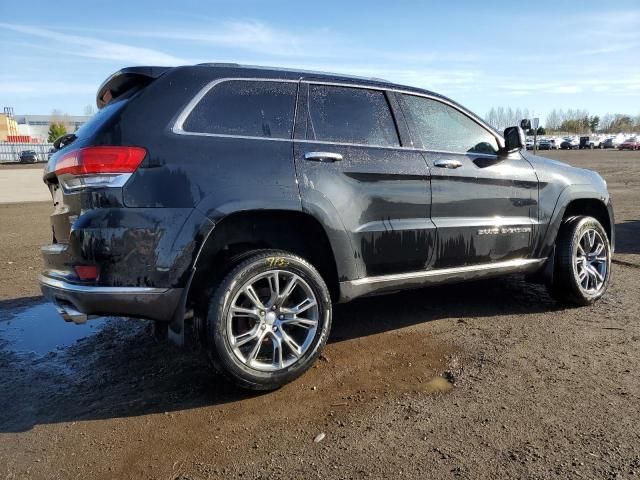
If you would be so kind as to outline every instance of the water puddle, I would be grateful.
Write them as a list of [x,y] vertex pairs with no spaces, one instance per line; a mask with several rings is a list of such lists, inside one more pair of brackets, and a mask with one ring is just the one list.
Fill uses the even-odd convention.
[[48,303],[38,303],[30,305],[4,309],[0,309],[0,341],[4,344],[3,349],[18,354],[35,355],[40,357],[52,352],[65,349],[79,340],[90,336],[98,332],[105,324],[108,318],[98,318],[81,325],[66,322],[61,318],[52,304]]

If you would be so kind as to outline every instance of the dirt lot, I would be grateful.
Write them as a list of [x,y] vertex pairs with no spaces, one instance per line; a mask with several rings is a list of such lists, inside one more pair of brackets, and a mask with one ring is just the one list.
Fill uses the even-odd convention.
[[[597,304],[588,308],[564,309],[555,304],[541,287],[528,285],[519,277],[443,287],[356,301],[336,308],[333,334],[321,360],[302,378],[279,391],[255,396],[236,390],[211,373],[201,355],[178,350],[152,339],[144,322],[119,319],[104,320],[73,345],[40,355],[27,353],[13,344],[30,335],[41,341],[55,335],[42,325],[66,325],[38,301],[35,280],[39,264],[38,245],[49,240],[49,204],[0,205],[0,296],[0,325],[23,324],[17,336],[0,335],[0,478],[113,478],[194,479],[217,478],[536,478],[615,479],[640,478],[640,153],[604,151],[549,152],[552,157],[603,173],[615,202],[618,241],[610,292]],[[326,437],[316,444],[313,440],[321,431]]]

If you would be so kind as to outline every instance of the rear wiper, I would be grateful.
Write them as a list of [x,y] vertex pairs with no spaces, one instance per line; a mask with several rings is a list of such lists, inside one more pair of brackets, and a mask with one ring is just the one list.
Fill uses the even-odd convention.
[[73,133],[69,133],[59,137],[54,141],[53,145],[56,150],[58,150],[70,144],[77,139],[77,136]]

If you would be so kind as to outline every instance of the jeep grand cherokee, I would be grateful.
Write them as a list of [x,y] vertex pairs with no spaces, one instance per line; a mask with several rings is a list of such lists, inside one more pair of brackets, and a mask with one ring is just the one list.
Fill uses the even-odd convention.
[[614,220],[607,186],[599,174],[528,154],[520,127],[507,128],[502,136],[474,114],[448,98],[429,91],[377,80],[301,71],[216,64],[176,67],[137,67],[120,70],[106,80],[97,93],[98,113],[79,131],[60,139],[43,177],[53,196],[52,243],[42,248],[46,266],[41,278],[42,290],[68,321],[84,322],[88,315],[120,315],[152,319],[178,343],[184,334],[184,320],[191,317],[216,367],[244,388],[273,389],[303,374],[318,356],[329,335],[333,303],[373,294],[520,272],[546,284],[554,297],[563,302],[586,306],[601,297],[609,286]]

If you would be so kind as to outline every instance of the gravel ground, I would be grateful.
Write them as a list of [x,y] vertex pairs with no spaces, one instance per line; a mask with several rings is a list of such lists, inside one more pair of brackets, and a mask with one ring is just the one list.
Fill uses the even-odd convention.
[[[553,302],[542,288],[527,284],[518,276],[358,300],[336,308],[333,334],[321,360],[299,380],[275,392],[258,395],[238,391],[211,373],[200,353],[179,350],[154,340],[145,322],[112,318],[95,334],[43,357],[14,352],[6,338],[0,353],[0,478],[92,478],[197,479],[220,478],[463,478],[615,479],[640,477],[640,282],[640,154],[629,152],[548,152],[552,157],[603,173],[615,201],[618,241],[610,291],[597,305],[566,310]],[[34,278],[40,263],[36,245],[47,242],[49,204],[0,206],[1,241],[0,322],[16,321],[38,302]]]

